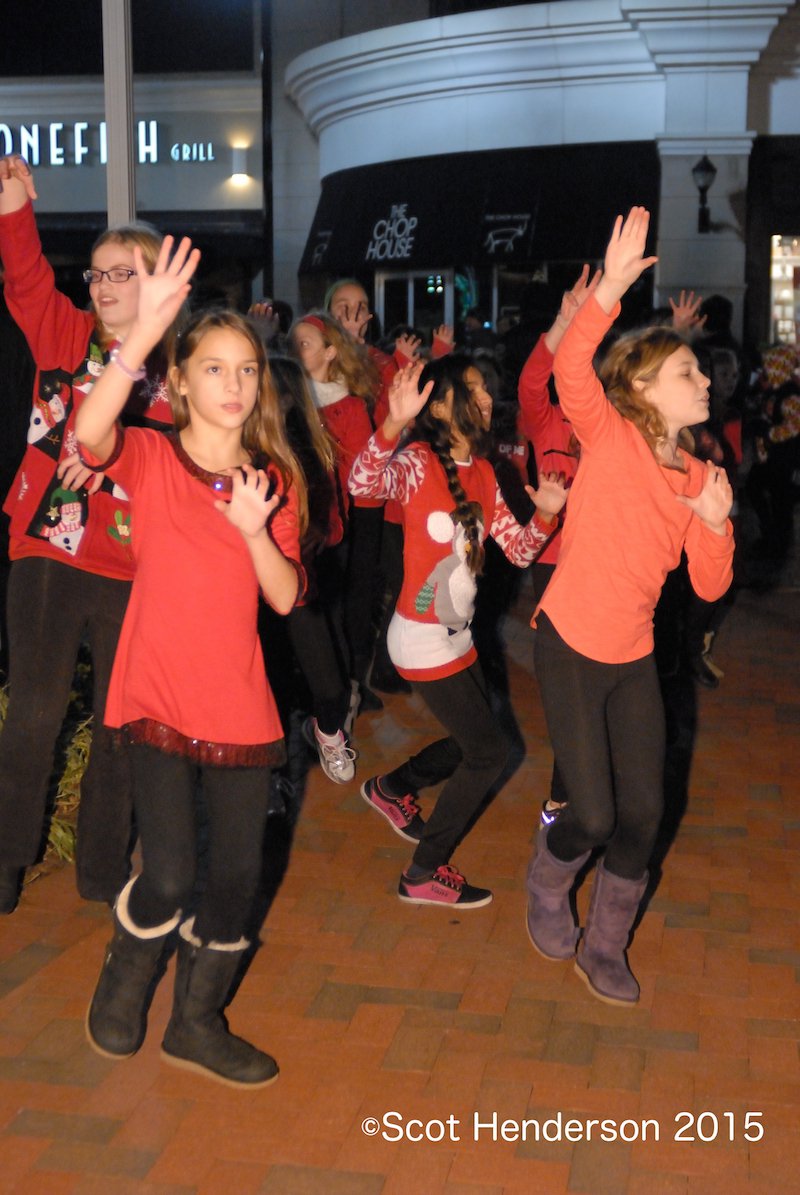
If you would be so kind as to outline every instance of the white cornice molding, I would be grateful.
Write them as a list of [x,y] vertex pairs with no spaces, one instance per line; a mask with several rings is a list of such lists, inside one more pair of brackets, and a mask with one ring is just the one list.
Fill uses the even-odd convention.
[[710,73],[749,69],[760,57],[778,20],[791,5],[768,0],[562,0],[558,3],[512,7],[402,25],[345,38],[304,53],[290,63],[285,74],[286,89],[316,136],[335,123],[384,109],[420,101],[558,86],[572,87],[615,82],[633,83],[679,71]]
[[[138,75],[134,80],[134,103],[137,115],[164,115],[195,110],[221,112],[261,112],[261,81],[251,75],[234,76],[192,75],[187,74],[156,78]],[[8,79],[0,82],[0,119],[5,124],[51,118],[60,112],[67,121],[78,116],[102,119],[104,115],[103,83],[101,78],[65,78],[57,80]]]
[[706,154],[718,157],[734,155],[741,155],[749,157],[756,134],[752,132],[727,136],[723,134],[713,134],[705,136],[690,133],[657,137],[656,141],[661,157],[680,156],[693,156],[697,154]]
[[773,0],[621,0],[621,11],[643,38],[654,61],[660,68],[733,66],[748,67],[758,62],[777,23],[791,7],[792,3],[778,3]]
[[[288,64],[285,87],[316,135],[334,122],[378,109],[416,101],[563,85],[580,85],[651,77],[658,72],[636,31],[620,16],[618,0],[597,0],[589,6],[582,0],[563,0],[560,4],[528,5],[402,25],[344,39],[304,53]],[[588,10],[595,19],[586,20]]]

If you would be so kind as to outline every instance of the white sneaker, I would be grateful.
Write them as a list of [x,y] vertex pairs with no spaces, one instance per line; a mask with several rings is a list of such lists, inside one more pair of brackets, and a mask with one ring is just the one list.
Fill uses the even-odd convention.
[[355,763],[356,753],[348,744],[343,732],[339,730],[335,736],[325,736],[320,732],[315,718],[309,717],[303,722],[302,733],[307,743],[317,751],[322,768],[327,777],[334,782],[340,784],[350,783],[355,778]]

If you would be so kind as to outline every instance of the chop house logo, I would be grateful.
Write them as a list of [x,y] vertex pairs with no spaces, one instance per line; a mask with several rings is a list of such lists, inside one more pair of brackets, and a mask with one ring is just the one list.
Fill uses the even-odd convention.
[[410,257],[413,249],[414,241],[414,233],[418,223],[418,218],[407,213],[408,204],[391,204],[389,217],[379,219],[375,224],[372,231],[372,238],[365,254],[365,261],[403,260]]

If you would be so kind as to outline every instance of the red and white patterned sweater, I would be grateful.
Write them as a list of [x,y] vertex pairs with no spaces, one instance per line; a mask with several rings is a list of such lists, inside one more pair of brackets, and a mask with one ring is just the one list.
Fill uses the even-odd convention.
[[[426,443],[414,442],[398,450],[398,441],[388,441],[379,428],[353,463],[348,489],[355,496],[397,500],[402,509],[404,533],[404,581],[387,637],[389,654],[400,674],[411,680],[432,680],[451,675],[470,666],[477,659],[470,628],[474,610],[476,581],[465,562],[465,532],[458,520],[444,470],[432,449]],[[468,500],[475,506],[482,538],[488,532],[513,564],[524,568],[538,555],[554,528],[541,523],[536,515],[524,528],[515,520],[500,493],[492,466],[486,460],[475,458],[458,464],[459,478]]]

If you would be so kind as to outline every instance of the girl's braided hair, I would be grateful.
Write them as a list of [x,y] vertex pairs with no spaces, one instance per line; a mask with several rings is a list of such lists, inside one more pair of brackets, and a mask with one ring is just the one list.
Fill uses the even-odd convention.
[[[448,486],[456,507],[454,520],[464,527],[466,542],[466,564],[473,575],[480,575],[484,562],[484,548],[482,543],[476,505],[468,500],[458,474],[458,467],[451,454],[451,427],[457,429],[469,442],[471,454],[479,456],[485,455],[486,437],[478,422],[471,397],[463,376],[473,362],[461,355],[449,355],[427,364],[423,370],[418,383],[420,392],[431,379],[434,385],[426,404],[416,417],[414,425],[414,437],[428,444],[437,457],[445,473]],[[431,409],[434,404],[447,398],[449,391],[453,396],[452,414],[449,422],[437,417]]]

